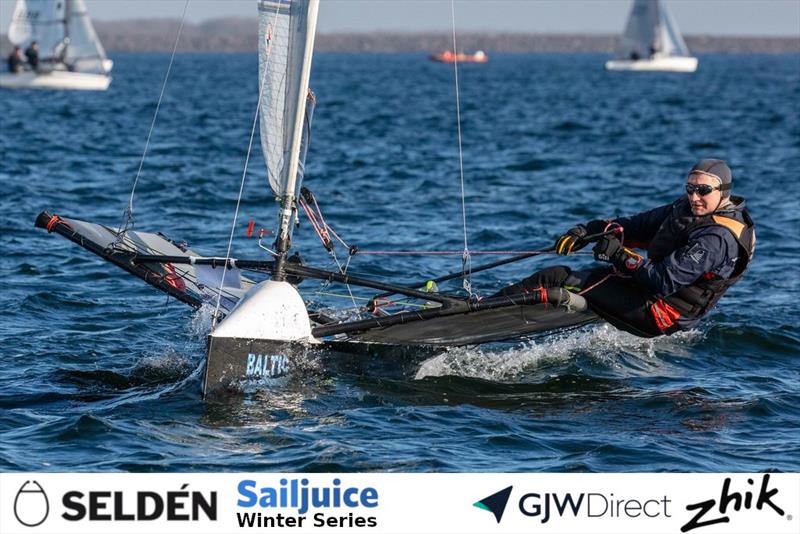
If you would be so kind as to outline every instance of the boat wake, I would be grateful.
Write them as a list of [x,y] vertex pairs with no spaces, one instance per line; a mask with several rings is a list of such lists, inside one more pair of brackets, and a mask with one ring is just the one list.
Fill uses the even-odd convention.
[[415,376],[417,380],[429,377],[456,376],[501,382],[514,382],[557,367],[580,356],[589,358],[594,364],[607,368],[621,369],[627,374],[646,375],[664,372],[669,364],[658,358],[659,353],[668,352],[673,356],[690,356],[690,351],[684,348],[702,338],[703,334],[695,330],[678,333],[669,337],[651,338],[641,338],[618,330],[607,324],[603,324],[554,335],[543,341],[532,341],[509,348],[485,347],[461,347],[453,348],[422,363]]

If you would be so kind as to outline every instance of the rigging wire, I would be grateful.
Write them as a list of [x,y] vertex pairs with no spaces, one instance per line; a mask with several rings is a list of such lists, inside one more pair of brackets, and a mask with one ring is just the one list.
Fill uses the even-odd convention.
[[456,96],[457,129],[458,137],[459,161],[461,196],[462,220],[464,243],[464,249],[462,255],[462,269],[463,287],[472,298],[473,294],[471,280],[471,260],[468,245],[468,240],[466,214],[463,157],[460,106],[460,97],[458,75],[458,68],[456,32],[454,0],[451,0],[451,15],[454,59],[453,63],[454,67],[455,92]]
[[167,70],[165,74],[156,108],[153,116],[140,162],[132,187],[128,205],[126,210],[123,215],[124,221],[120,226],[118,233],[122,235],[134,226],[133,213],[133,205],[135,192],[148,150],[151,138],[163,98],[168,80],[170,75],[181,33],[183,28],[188,7],[190,0],[186,0],[184,6],[183,11],[173,47]]
[[[350,245],[343,240],[325,220],[316,198],[310,190],[302,187],[301,194],[298,198],[298,203],[303,209],[312,227],[331,257],[337,268],[341,274],[346,275],[351,260],[357,248]],[[331,234],[348,250],[349,255],[343,268],[342,265],[336,254],[335,245],[330,238]],[[353,302],[354,307],[357,307],[350,284],[345,284]],[[306,197],[313,203],[314,208],[312,209]]]
[[[358,255],[454,255],[463,254],[463,251],[455,250],[359,250]],[[470,255],[498,255],[539,254],[556,254],[556,252],[549,249],[539,249],[537,250],[474,250],[470,251]],[[569,255],[592,255],[592,252],[573,252]]]
[[[335,251],[332,247],[330,254],[336,264],[339,271],[342,275],[346,275],[348,269],[353,255],[349,255],[343,269],[341,263],[336,255]],[[345,285],[353,303],[354,307],[358,307],[353,294],[352,289],[350,284],[345,284]]]
[[[215,310],[212,319],[212,328],[217,324],[223,286],[224,285],[225,273],[230,257],[235,230],[241,203],[250,158],[252,149],[255,132],[257,126],[262,103],[266,77],[270,63],[273,42],[270,38],[267,50],[267,55],[264,65],[264,72],[260,81],[260,86],[256,109],[254,114],[242,176],[230,233],[222,274],[220,278],[220,284],[218,288]],[[273,22],[273,27],[276,26],[278,14],[283,2],[279,1],[276,6]]]

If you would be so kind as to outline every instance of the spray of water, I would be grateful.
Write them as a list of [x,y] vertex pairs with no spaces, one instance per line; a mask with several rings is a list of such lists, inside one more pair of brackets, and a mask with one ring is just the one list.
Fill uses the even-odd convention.
[[215,306],[205,302],[194,314],[190,326],[190,332],[193,337],[204,339],[211,331],[213,324],[213,318],[215,310]]
[[669,337],[653,338],[640,338],[618,330],[608,324],[604,324],[576,331],[556,334],[541,341],[532,341],[509,348],[499,349],[464,347],[453,348],[422,363],[416,375],[416,379],[439,376],[459,376],[496,381],[511,381],[539,367],[566,361],[579,355],[586,355],[603,365],[618,366],[620,353],[640,359],[648,368],[659,367],[661,363],[656,356],[661,351],[669,351],[672,356],[687,351],[681,350],[681,346],[689,345],[702,336],[698,331],[680,332]]

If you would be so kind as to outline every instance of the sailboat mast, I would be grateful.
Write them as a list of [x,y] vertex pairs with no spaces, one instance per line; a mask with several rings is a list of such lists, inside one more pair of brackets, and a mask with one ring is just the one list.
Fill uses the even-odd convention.
[[71,0],[65,0],[64,8],[65,8],[63,21],[64,29],[64,40],[63,57],[66,57],[66,49],[69,45],[70,36],[69,33],[69,19],[71,11]]
[[299,103],[292,118],[292,136],[290,140],[286,182],[284,193],[280,200],[279,223],[278,236],[276,242],[276,251],[279,255],[276,259],[273,280],[280,281],[286,277],[283,267],[290,246],[291,224],[296,207],[295,191],[306,108],[306,100],[308,91],[319,3],[318,0],[309,0],[306,24],[304,55],[301,70],[300,82],[296,88],[296,94],[287,96]]

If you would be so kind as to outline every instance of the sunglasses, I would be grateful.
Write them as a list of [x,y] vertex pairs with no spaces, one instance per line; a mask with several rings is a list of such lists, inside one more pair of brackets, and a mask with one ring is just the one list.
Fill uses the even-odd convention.
[[696,192],[700,196],[705,196],[711,193],[715,190],[721,190],[721,188],[705,184],[697,184],[687,183],[685,188],[688,195],[692,195]]

